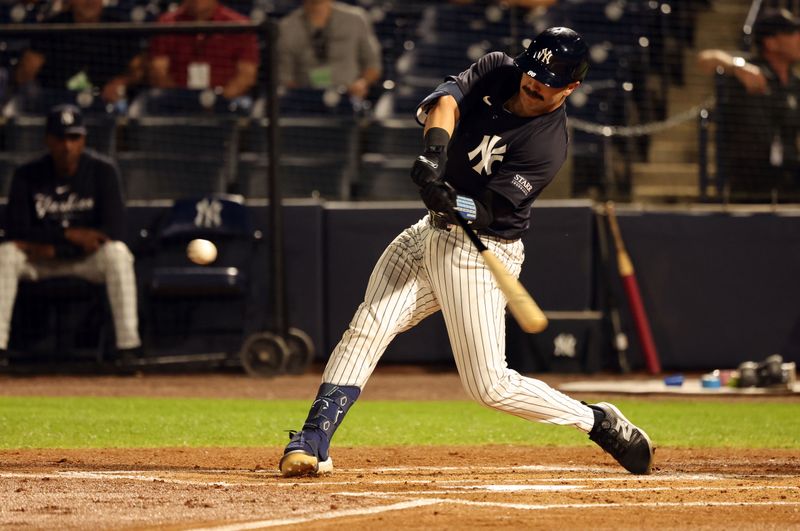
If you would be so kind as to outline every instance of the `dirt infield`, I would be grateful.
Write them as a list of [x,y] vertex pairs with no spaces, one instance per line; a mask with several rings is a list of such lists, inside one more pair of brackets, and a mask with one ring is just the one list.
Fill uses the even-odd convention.
[[[658,449],[655,474],[644,477],[631,476],[595,447],[560,449],[514,446],[454,447],[334,448],[335,473],[323,478],[283,479],[275,468],[282,448],[208,448],[204,449],[0,450],[0,529],[213,529],[238,530],[280,527],[303,529],[454,529],[458,528],[527,529],[783,529],[800,527],[800,452],[780,450],[698,450]],[[0,378],[0,395],[54,395],[235,396],[269,398],[306,398],[313,395],[318,375],[264,381],[231,376],[110,378]],[[405,398],[409,388],[435,390],[434,398],[463,398],[455,375],[376,375],[365,392],[365,398]]]

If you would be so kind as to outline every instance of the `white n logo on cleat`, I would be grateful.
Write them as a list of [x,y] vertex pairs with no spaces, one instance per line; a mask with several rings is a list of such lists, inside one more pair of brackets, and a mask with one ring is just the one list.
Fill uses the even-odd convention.
[[621,433],[623,437],[626,441],[630,441],[632,434],[633,430],[633,426],[625,422],[618,418],[617,417],[615,429],[620,433]]
[[491,136],[485,135],[480,143],[475,149],[468,153],[470,161],[479,155],[480,159],[472,168],[479,173],[486,173],[487,176],[492,174],[491,164],[497,161],[502,161],[504,157],[502,156],[506,151],[506,145],[496,147],[496,145],[502,138],[498,136]]

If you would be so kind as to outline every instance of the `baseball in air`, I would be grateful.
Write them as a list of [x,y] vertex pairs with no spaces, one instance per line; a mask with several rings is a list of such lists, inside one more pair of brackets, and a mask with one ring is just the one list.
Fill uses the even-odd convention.
[[203,239],[195,239],[190,241],[187,247],[187,257],[194,263],[200,265],[207,265],[215,261],[217,257],[217,248],[213,242]]

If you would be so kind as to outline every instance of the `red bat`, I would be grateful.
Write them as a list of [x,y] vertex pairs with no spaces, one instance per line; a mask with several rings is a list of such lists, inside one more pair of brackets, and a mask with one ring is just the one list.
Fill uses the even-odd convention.
[[642,347],[648,370],[652,374],[657,374],[661,372],[659,357],[644,307],[632,262],[625,248],[617,221],[613,202],[608,201],[606,207],[609,224],[614,240],[617,253],[617,259],[619,274],[623,283],[633,319]]

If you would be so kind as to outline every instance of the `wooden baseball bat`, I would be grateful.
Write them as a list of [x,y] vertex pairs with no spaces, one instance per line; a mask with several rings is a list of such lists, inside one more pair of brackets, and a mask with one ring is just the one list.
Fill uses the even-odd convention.
[[618,269],[626,294],[634,322],[641,344],[648,370],[652,374],[657,374],[661,372],[659,357],[644,307],[632,262],[624,245],[617,221],[613,202],[609,201],[606,205],[606,212],[617,252],[617,259]]
[[539,333],[546,329],[548,322],[547,318],[528,292],[519,281],[512,275],[508,271],[500,261],[483,243],[469,225],[458,212],[452,211],[453,216],[480,253],[489,269],[493,275],[500,289],[506,298],[508,307],[521,329],[528,333]]

